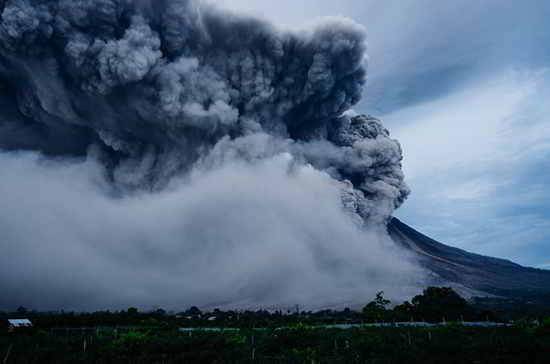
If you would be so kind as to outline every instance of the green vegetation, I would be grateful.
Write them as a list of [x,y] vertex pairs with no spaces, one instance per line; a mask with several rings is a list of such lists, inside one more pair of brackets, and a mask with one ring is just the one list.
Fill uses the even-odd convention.
[[230,363],[424,363],[547,363],[550,356],[550,332],[537,326],[529,330],[520,327],[472,328],[454,325],[449,327],[426,328],[355,328],[346,330],[299,328],[261,331],[247,330],[226,333],[206,332],[180,333],[171,331],[148,333],[131,332],[120,336],[56,336],[43,331],[34,335],[0,337],[0,361],[12,347],[5,363]]
[[[409,302],[393,307],[381,292],[359,312],[348,309],[340,311],[327,310],[316,312],[221,311],[217,310],[205,313],[195,307],[176,314],[169,314],[160,309],[152,312],[142,312],[134,308],[118,312],[72,313],[41,313],[29,311],[22,307],[6,316],[24,315],[34,322],[35,330],[10,333],[4,332],[0,337],[0,363],[99,363],[164,363],[409,363],[547,363],[550,356],[550,320],[527,318],[515,321],[512,325],[493,327],[469,327],[460,322],[489,317],[489,313],[472,306],[449,288],[436,288],[430,287]],[[440,322],[444,319],[447,325],[425,327],[394,327],[393,322],[412,321]],[[331,326],[335,324],[362,324],[347,329]],[[369,322],[386,322],[388,326],[376,327],[368,326]]]

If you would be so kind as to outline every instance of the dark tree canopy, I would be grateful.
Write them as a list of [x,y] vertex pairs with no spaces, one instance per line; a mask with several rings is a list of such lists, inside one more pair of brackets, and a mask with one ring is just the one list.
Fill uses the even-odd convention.
[[415,296],[412,300],[412,305],[414,308],[414,312],[429,321],[454,320],[460,320],[466,315],[470,314],[471,309],[467,301],[463,298],[450,287],[429,287],[423,291],[423,294]]

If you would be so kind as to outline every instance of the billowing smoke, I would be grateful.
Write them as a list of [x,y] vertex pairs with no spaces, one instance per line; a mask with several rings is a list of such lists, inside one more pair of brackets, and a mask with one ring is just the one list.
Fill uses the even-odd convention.
[[337,18],[320,21],[298,32],[283,31],[267,23],[188,0],[0,0],[0,165],[0,229],[3,247],[0,262],[3,293],[0,305],[26,304],[41,307],[91,308],[130,305],[255,305],[303,303],[312,306],[360,302],[381,288],[396,296],[405,294],[420,278],[417,268],[388,240],[384,224],[409,193],[401,170],[402,150],[377,119],[355,114],[349,109],[359,101],[366,78],[366,48],[363,28],[349,20]]

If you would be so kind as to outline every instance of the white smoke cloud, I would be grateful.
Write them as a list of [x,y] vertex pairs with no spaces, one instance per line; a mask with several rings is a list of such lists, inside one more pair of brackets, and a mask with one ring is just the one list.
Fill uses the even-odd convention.
[[356,224],[340,206],[340,184],[316,169],[296,163],[290,155],[285,153],[251,163],[240,160],[227,161],[218,168],[204,170],[198,169],[188,177],[174,181],[166,191],[152,194],[142,193],[122,198],[109,197],[110,186],[101,177],[102,167],[92,160],[53,161],[32,153],[0,153],[0,196],[3,208],[0,213],[3,252],[0,256],[0,272],[4,294],[0,297],[0,308],[20,303],[42,308],[89,309],[121,307],[132,305],[148,308],[158,305],[175,309],[192,305],[211,306],[259,306],[303,304],[307,307],[325,307],[329,305],[360,304],[371,298],[379,290],[385,290],[389,296],[401,298],[413,293],[422,275],[417,267],[382,234],[373,230],[366,231]]

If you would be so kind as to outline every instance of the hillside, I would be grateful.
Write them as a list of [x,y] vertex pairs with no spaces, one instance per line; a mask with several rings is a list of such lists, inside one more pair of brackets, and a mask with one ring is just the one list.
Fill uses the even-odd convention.
[[475,254],[440,243],[415,230],[394,217],[388,226],[388,231],[394,242],[413,252],[417,257],[422,266],[430,272],[435,284],[450,284],[463,294],[471,297],[480,296],[509,298],[546,296],[550,294],[550,271],[525,267],[506,260]]

